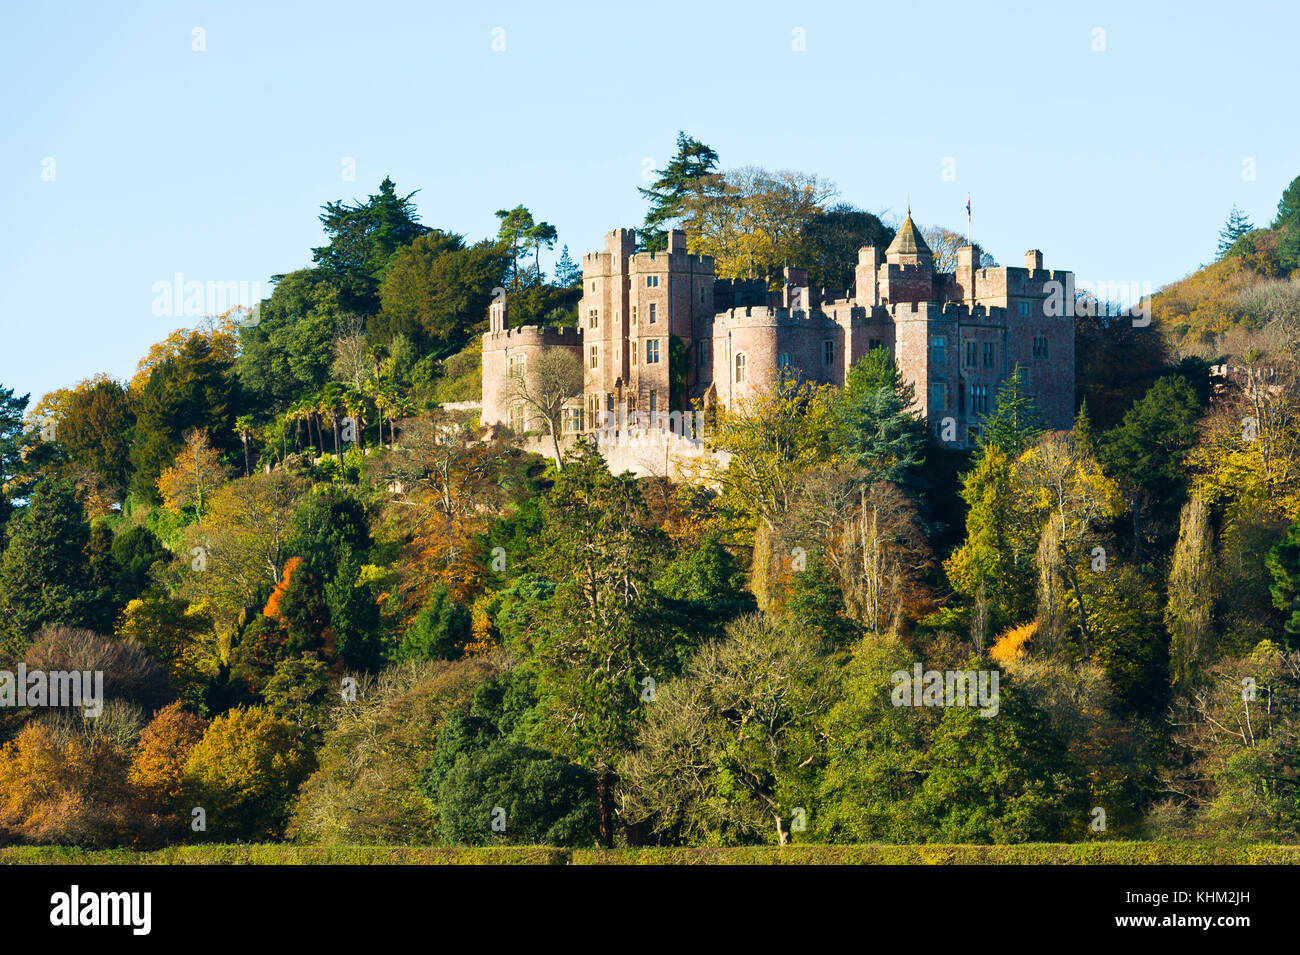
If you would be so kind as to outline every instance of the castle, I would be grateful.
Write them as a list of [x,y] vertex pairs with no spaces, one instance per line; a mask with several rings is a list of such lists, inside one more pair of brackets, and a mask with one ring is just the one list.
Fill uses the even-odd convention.
[[635,252],[635,231],[619,228],[606,235],[604,250],[583,256],[579,328],[508,327],[505,302],[493,302],[483,343],[483,424],[507,424],[519,433],[539,428],[524,408],[510,405],[506,384],[512,369],[526,374],[530,357],[547,348],[570,349],[584,368],[583,394],[564,405],[563,435],[591,434],[611,422],[649,418],[667,428],[668,414],[700,408],[742,406],[784,372],[818,383],[844,384],[849,368],[873,348],[889,348],[904,379],[914,386],[919,414],[927,419],[938,440],[952,447],[968,447],[978,434],[978,419],[992,410],[999,383],[1016,369],[1049,428],[1069,429],[1074,413],[1074,319],[1057,315],[1045,303],[1054,290],[1074,288],[1070,272],[1046,270],[1039,250],[1026,252],[1024,267],[980,267],[981,249],[969,243],[958,250],[955,272],[935,272],[932,252],[909,214],[887,249],[860,248],[853,289],[809,288],[806,269],[785,268],[784,287],[772,292],[767,281],[718,279],[712,257],[688,254],[684,232],[670,231],[665,252]]

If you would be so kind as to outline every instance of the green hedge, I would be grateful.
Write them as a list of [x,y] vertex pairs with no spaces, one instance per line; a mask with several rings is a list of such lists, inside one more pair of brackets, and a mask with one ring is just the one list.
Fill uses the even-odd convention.
[[216,865],[243,864],[303,865],[308,864],[361,865],[624,865],[931,864],[1009,865],[1032,864],[1071,865],[1151,865],[1170,864],[1267,865],[1300,864],[1300,846],[1259,845],[1243,846],[1172,843],[1115,842],[1077,844],[977,845],[875,845],[831,846],[815,845],[682,849],[562,849],[543,847],[458,848],[360,845],[303,846],[286,844],[176,846],[153,851],[89,850],[60,847],[14,847],[0,849],[0,864]]
[[755,865],[802,864],[824,865],[907,864],[1021,865],[1026,864],[1075,865],[1244,864],[1300,864],[1300,846],[1230,846],[1176,843],[1142,843],[1113,841],[1079,844],[970,845],[813,845],[686,849],[629,849],[604,852],[597,850],[574,850],[570,862],[580,865],[618,864],[629,865],[681,864],[690,865],[738,864]]
[[418,846],[334,845],[322,846],[303,846],[284,844],[263,844],[243,845],[213,844],[209,845],[179,846],[143,852],[125,849],[87,850],[58,847],[21,847],[0,849],[0,864],[191,865],[523,865],[562,865],[568,861],[566,850],[547,847],[453,848]]

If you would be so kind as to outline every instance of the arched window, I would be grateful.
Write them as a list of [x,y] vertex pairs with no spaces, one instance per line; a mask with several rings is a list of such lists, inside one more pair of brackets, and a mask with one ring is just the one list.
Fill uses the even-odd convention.
[[745,381],[746,357],[744,353],[737,353],[735,356],[735,379],[736,383],[742,383]]

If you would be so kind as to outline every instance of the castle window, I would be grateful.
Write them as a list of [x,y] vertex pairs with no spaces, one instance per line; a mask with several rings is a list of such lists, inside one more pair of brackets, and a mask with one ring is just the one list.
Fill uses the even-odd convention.
[[1030,316],[1030,303],[1022,301],[1018,303],[1018,315],[1025,317]]
[[823,340],[823,365],[828,367],[834,364],[834,341],[830,339]]
[[994,365],[994,360],[995,348],[994,343],[986,342],[983,345],[983,366],[991,369]]
[[638,358],[639,344],[637,340],[632,340],[630,351],[631,355],[631,362],[632,366],[637,366]]
[[659,275],[646,276],[646,287],[659,287]]
[[1015,370],[1020,386],[1027,390],[1030,386],[1030,372],[1028,368],[1023,366],[1018,365]]
[[1044,337],[1035,337],[1033,340],[1033,358],[1044,359],[1048,357],[1048,339]]
[[697,344],[697,364],[699,368],[703,369],[707,360],[708,355],[707,346],[707,341],[700,340]]
[[646,364],[658,363],[660,359],[660,344],[658,339],[646,339]]
[[878,338],[869,339],[868,351],[873,350],[883,347],[883,340]]
[[511,376],[522,375],[524,371],[526,355],[511,355],[509,361],[509,373]]
[[638,307],[634,304],[632,308],[631,318],[634,325],[637,320]]
[[652,303],[649,306],[648,322],[651,324],[655,324],[657,320],[657,308],[656,304]]
[[967,341],[965,351],[965,363],[967,367],[975,367],[977,360],[977,343],[974,341]]
[[946,364],[946,338],[943,336],[933,336],[931,340],[931,353],[930,360],[932,365],[940,366]]
[[972,384],[970,387],[970,411],[974,414],[987,414],[989,409],[988,398],[988,386],[984,384]]
[[526,429],[526,416],[524,404],[515,404],[510,408],[509,415],[509,425],[511,429],[517,433],[523,433]]
[[594,369],[598,368],[598,358],[599,354],[597,345],[591,345],[589,349],[589,368]]
[[746,362],[746,356],[742,352],[735,355],[735,381],[742,384],[745,380]]
[[930,386],[930,392],[929,413],[932,415],[946,411],[947,386],[943,383],[932,383]]
[[658,398],[657,391],[651,390],[649,393],[649,413],[653,422],[658,413]]
[[780,353],[778,357],[778,363],[780,367],[785,368],[789,367],[790,363],[790,357],[788,353]]
[[566,408],[563,412],[563,417],[564,421],[563,428],[564,432],[569,433],[574,433],[582,431],[582,409],[578,408]]
[[598,309],[591,309],[589,313],[589,327],[593,329],[598,328]]

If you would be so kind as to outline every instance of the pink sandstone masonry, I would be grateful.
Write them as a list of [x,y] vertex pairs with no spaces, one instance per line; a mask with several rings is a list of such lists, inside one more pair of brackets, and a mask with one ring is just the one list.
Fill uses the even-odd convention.
[[[865,247],[859,251],[854,290],[809,289],[805,269],[786,269],[784,287],[772,292],[763,281],[717,279],[712,257],[688,254],[683,232],[670,232],[664,253],[637,253],[635,231],[620,228],[607,233],[604,249],[583,256],[583,289],[577,329],[507,327],[504,303],[493,303],[483,346],[483,423],[510,424],[513,418],[505,400],[505,385],[511,365],[544,348],[570,348],[584,363],[584,394],[572,400],[566,426],[571,434],[594,433],[609,413],[665,415],[698,407],[743,405],[783,373],[841,386],[852,365],[874,348],[889,348],[904,378],[914,385],[919,413],[928,419],[938,437],[956,447],[968,446],[977,434],[979,416],[992,410],[998,387],[1017,367],[1049,428],[1070,428],[1074,413],[1074,331],[1072,317],[1048,316],[1045,306],[1053,282],[1072,288],[1071,272],[1045,269],[1040,250],[1026,252],[1024,267],[978,267],[982,254],[977,245],[959,249],[955,273],[935,273],[932,253],[908,214],[888,250]],[[527,425],[516,408],[513,421]]]

